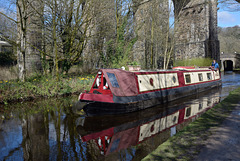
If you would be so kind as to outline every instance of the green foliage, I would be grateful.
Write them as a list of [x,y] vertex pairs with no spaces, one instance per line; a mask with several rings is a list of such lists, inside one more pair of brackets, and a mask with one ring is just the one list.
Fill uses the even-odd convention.
[[128,44],[127,42],[126,47],[122,46],[121,47],[123,50],[123,52],[121,52],[121,56],[119,53],[118,57],[114,57],[112,64],[112,68],[119,68],[123,66],[127,66],[131,60],[130,58],[129,60],[130,54],[130,53],[135,42],[136,42],[137,38],[132,39]]
[[211,66],[212,62],[212,59],[208,58],[192,58],[194,59],[182,60],[178,60],[174,62],[174,66],[176,67],[177,66],[197,66],[201,67],[206,66]]
[[5,103],[5,105],[8,101],[21,100],[27,100],[32,99],[38,97],[50,97],[57,96],[68,95],[76,93],[80,93],[80,91],[86,90],[90,89],[94,79],[95,78],[91,75],[84,76],[78,77],[62,76],[59,81],[56,81],[55,77],[49,76],[44,76],[36,75],[29,78],[24,82],[20,82],[16,80],[14,81],[8,81],[6,80],[0,81],[0,103]]
[[116,37],[112,39],[107,42],[107,47],[106,56],[104,56],[101,52],[101,60],[103,61],[104,65],[104,67],[117,68],[119,68],[123,66],[127,66],[131,61],[131,58],[130,53],[133,47],[133,46],[137,40],[137,37],[133,37],[129,38],[129,34],[126,30],[126,29],[129,24],[128,20],[129,20],[130,15],[129,13],[125,15],[118,15],[119,20],[119,24],[117,24],[117,30]]
[[132,61],[134,62],[129,63],[129,65],[136,66],[141,64],[136,61]]

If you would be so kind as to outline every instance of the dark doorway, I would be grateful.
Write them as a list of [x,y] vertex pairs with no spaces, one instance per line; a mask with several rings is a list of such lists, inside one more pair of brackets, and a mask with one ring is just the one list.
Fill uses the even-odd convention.
[[224,71],[233,71],[233,62],[231,60],[227,60],[223,62],[224,67]]

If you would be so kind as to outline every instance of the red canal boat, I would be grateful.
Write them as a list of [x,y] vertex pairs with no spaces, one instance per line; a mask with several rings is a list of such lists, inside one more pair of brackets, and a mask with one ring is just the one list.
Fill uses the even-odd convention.
[[89,115],[110,114],[115,114],[126,113],[140,110],[154,106],[163,103],[175,100],[184,97],[208,90],[215,87],[221,86],[221,76],[218,70],[216,71],[206,68],[180,67],[176,67],[172,70],[146,71],[138,71],[132,72],[119,69],[100,69],[91,88],[89,92],[81,93],[79,97],[79,101],[87,104],[83,106],[83,110]]
[[[159,143],[155,145],[159,145],[167,139],[178,131],[179,131],[189,123],[193,121],[206,111],[211,108],[216,104],[220,102],[219,92],[214,92],[214,94],[206,94],[206,96],[201,99],[197,100],[193,100],[182,105],[182,107],[176,106],[165,109],[161,111],[154,109],[151,116],[148,111],[146,113],[140,110],[138,114],[142,116],[136,119],[135,120],[136,115],[132,116],[132,120],[130,122],[126,117],[122,117],[121,123],[118,123],[120,118],[114,117],[110,119],[103,119],[103,117],[98,118],[96,117],[87,117],[83,118],[81,116],[77,122],[77,130],[79,133],[83,142],[90,142],[92,139],[94,144],[92,148],[94,147],[98,147],[102,154],[107,155],[130,147],[135,146],[143,142],[147,145],[148,139],[153,147],[151,140],[150,142],[149,138],[157,137],[157,139],[153,139]],[[98,121],[98,124],[94,124],[94,122]],[[143,146],[139,146],[138,148],[145,147]],[[104,124],[103,121],[107,121]],[[139,150],[142,152],[144,150]]]

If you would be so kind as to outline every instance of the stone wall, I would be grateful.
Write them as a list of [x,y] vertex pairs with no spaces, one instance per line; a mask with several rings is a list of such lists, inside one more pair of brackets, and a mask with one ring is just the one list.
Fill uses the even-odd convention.
[[138,39],[133,48],[133,58],[134,60],[139,62],[145,68],[155,68],[159,67],[159,61],[161,58],[164,51],[164,44],[166,41],[166,34],[168,30],[169,23],[168,0],[161,0],[163,1],[155,0],[150,1],[148,0],[143,0],[139,1],[133,1],[135,4],[136,8],[134,16],[135,20],[135,32],[138,37]]
[[35,7],[33,8],[29,6],[28,11],[27,29],[27,33],[26,37],[27,41],[26,47],[26,65],[27,73],[36,72],[36,71],[40,71],[42,70],[41,59],[41,55],[40,51],[42,50],[42,45],[43,39],[42,39],[43,19],[43,12],[44,6],[43,8],[43,3],[36,0],[31,0],[30,2],[32,7],[33,6]]
[[[20,7],[20,9],[18,9],[17,16],[18,21],[20,22],[21,17],[19,12],[21,12],[23,25],[25,29],[21,29],[20,23],[19,22],[17,26],[18,36],[18,42],[20,42],[22,48],[26,46],[25,54],[25,58],[26,74],[30,74],[37,71],[41,71],[42,70],[41,59],[41,55],[40,51],[42,50],[42,44],[43,38],[42,40],[43,19],[43,11],[44,7],[42,2],[35,0],[29,0],[28,2],[24,1],[25,9],[24,9],[23,5],[23,1],[19,1]],[[20,54],[23,49],[18,48],[18,58],[19,70],[22,71],[23,69],[23,58],[21,54]],[[25,38],[23,35],[27,36],[26,37],[26,45],[25,42]],[[25,34],[22,32],[26,31],[26,33]],[[26,19],[26,25],[25,22],[25,17]]]
[[102,68],[103,66],[100,61],[101,57],[105,57],[106,55],[106,51],[108,42],[113,39],[116,35],[116,18],[115,1],[113,0],[101,0],[103,1],[95,0],[90,0],[86,5],[91,8],[87,12],[88,17],[91,17],[90,23],[88,27],[87,28],[87,39],[86,46],[83,52],[84,61],[85,59],[87,63],[86,65],[85,63],[85,67],[89,69],[95,68]]
[[[217,0],[194,0],[188,1],[183,5],[179,8],[175,8],[175,59],[189,59],[199,57],[210,57],[216,59],[218,62],[220,58],[219,47],[219,43],[217,33]],[[174,6],[180,6],[180,2],[182,5],[184,0],[178,1],[174,0]]]

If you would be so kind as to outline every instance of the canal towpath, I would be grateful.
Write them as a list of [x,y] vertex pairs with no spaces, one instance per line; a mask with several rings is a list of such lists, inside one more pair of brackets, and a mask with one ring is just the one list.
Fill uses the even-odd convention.
[[239,161],[240,159],[240,102],[239,102],[235,109],[231,112],[231,113],[223,122],[219,127],[210,130],[212,134],[205,142],[205,145],[201,150],[199,154],[196,158],[195,160],[198,161],[213,161],[211,160],[218,161],[224,161],[228,160],[235,161]]
[[162,144],[156,149],[142,160],[146,161],[155,160],[199,160],[210,161],[214,160],[218,161],[233,160],[240,160],[240,104],[239,100],[240,96],[240,88],[239,88],[231,92],[231,94],[220,103],[213,108],[208,111],[195,121],[191,123],[185,128],[174,136]]

